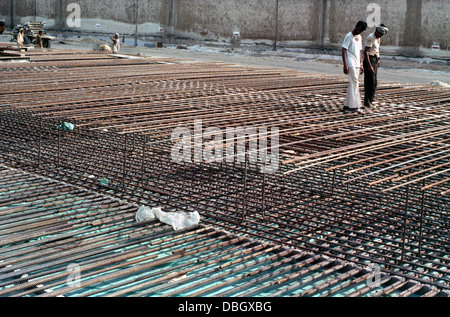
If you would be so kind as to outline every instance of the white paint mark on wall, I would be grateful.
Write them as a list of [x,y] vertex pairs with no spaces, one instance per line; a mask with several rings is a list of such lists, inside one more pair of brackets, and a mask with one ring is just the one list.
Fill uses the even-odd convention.
[[66,22],[68,27],[73,28],[81,28],[81,8],[79,4],[75,3],[70,3],[67,7],[67,12],[71,12],[68,16]]

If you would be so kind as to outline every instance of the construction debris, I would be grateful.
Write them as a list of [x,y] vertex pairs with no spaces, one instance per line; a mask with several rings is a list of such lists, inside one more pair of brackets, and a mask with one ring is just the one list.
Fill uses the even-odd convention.
[[436,86],[441,87],[450,88],[450,85],[441,81],[437,80],[432,81],[430,84],[432,86]]
[[100,45],[99,48],[102,51],[106,51],[110,53],[112,52],[112,50],[110,46],[106,44],[102,44],[104,45]]
[[175,231],[188,228],[199,224],[200,220],[200,215],[196,211],[191,213],[177,212],[172,212],[166,213],[160,208],[150,208],[146,206],[141,206],[136,215],[136,221],[140,222],[149,220],[156,219],[164,223],[172,226]]
[[58,126],[58,129],[69,131],[73,131],[75,127],[74,124],[66,122],[65,121],[62,125]]

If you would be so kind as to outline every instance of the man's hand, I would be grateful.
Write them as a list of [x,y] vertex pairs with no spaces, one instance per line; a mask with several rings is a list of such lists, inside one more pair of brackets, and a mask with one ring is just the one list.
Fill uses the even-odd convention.
[[348,75],[349,73],[349,69],[347,65],[344,65],[343,70],[344,74]]
[[364,68],[362,63],[360,66],[360,74],[363,74],[364,72]]

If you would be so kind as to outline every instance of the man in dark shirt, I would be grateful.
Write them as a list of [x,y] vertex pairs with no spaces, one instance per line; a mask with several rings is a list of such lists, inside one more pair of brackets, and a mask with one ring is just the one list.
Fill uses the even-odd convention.
[[43,42],[42,35],[43,37],[43,32],[41,29],[38,34],[36,38],[36,42],[35,47],[38,48],[43,49]]
[[380,60],[380,51],[381,37],[389,32],[388,28],[383,24],[376,28],[375,32],[370,34],[367,38],[365,45],[364,54],[364,91],[365,89],[364,106],[367,108],[375,108],[376,106],[374,103],[378,79],[377,81],[378,69],[381,65]]

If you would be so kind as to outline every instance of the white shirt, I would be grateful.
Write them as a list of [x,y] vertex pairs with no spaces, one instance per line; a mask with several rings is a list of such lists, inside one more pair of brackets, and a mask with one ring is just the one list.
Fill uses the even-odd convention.
[[114,53],[118,53],[120,49],[120,39],[113,39],[113,45],[112,52]]
[[19,32],[17,35],[17,44],[18,46],[22,46],[24,42],[24,38],[22,34]]
[[375,56],[379,56],[380,52],[379,50],[380,48],[380,40],[376,38],[375,33],[373,33],[369,35],[366,40],[365,46],[370,48],[369,52],[369,55]]
[[347,63],[348,67],[360,67],[361,63],[361,52],[363,48],[362,47],[362,37],[359,35],[353,36],[353,32],[349,32],[346,36],[343,43],[342,47],[346,49],[347,51]]

